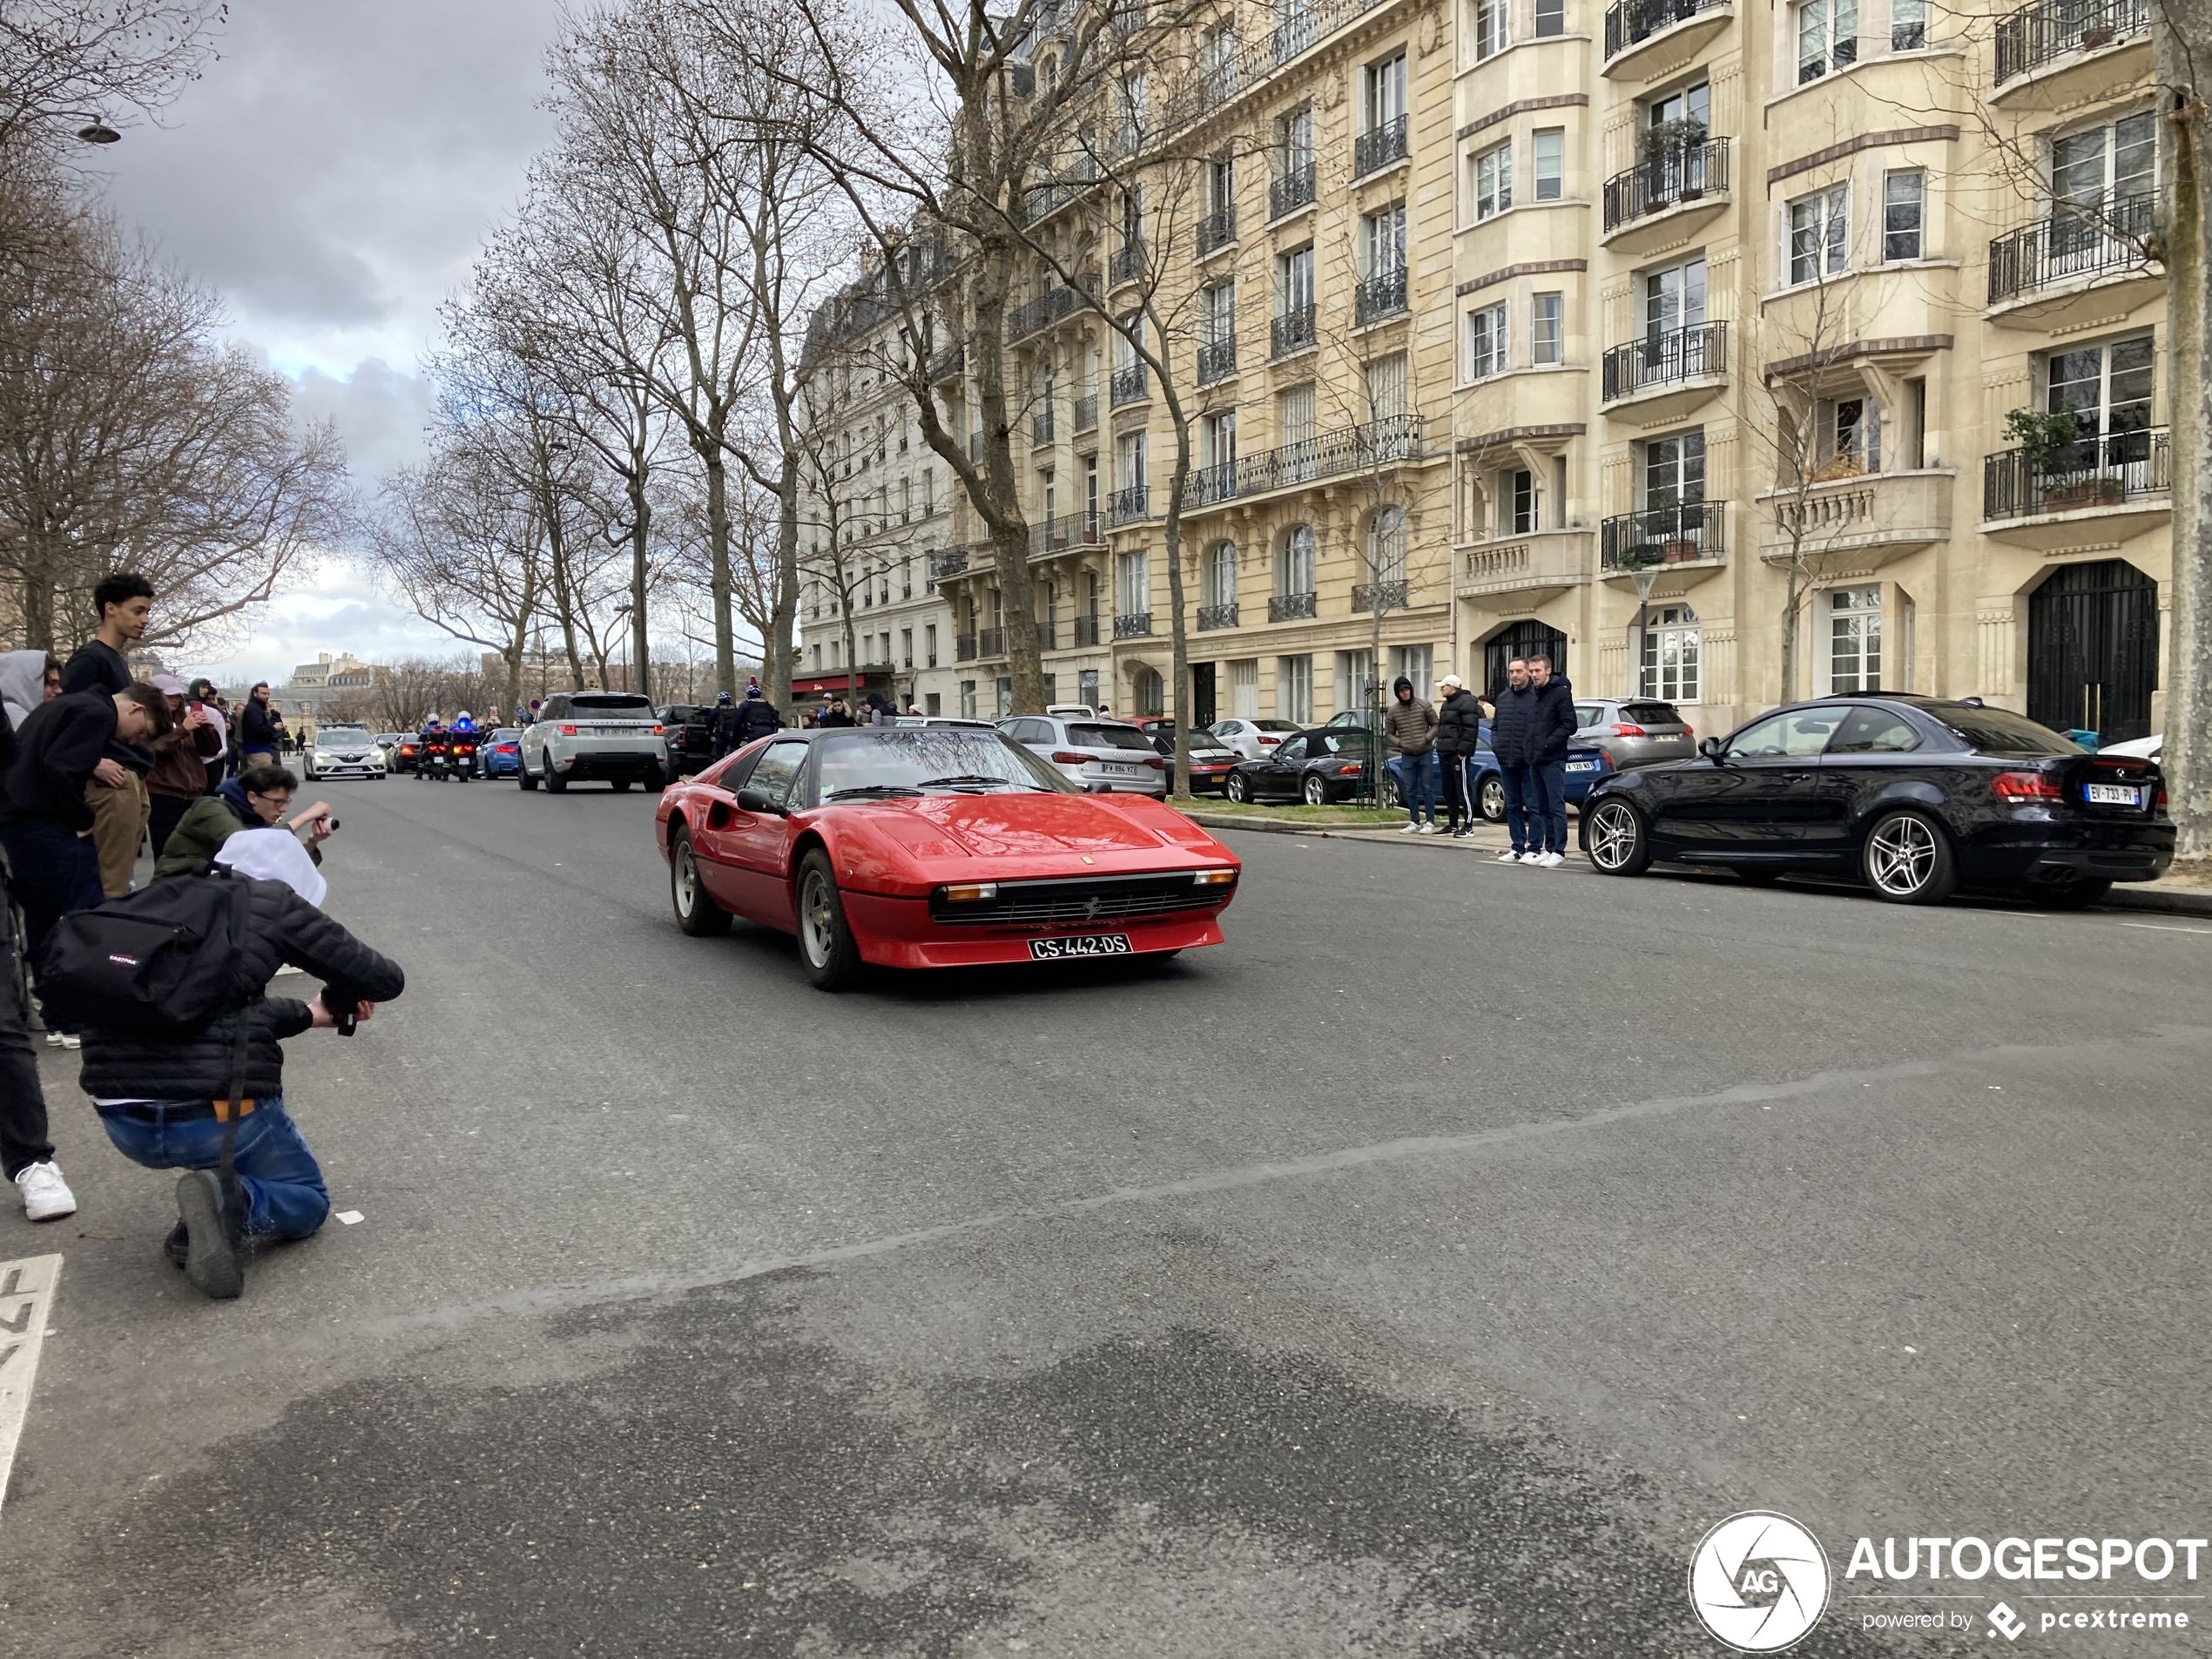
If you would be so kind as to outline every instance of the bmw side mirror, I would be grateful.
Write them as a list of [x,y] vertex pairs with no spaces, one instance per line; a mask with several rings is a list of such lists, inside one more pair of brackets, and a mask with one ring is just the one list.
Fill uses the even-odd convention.
[[1724,757],[1724,751],[1722,740],[1716,737],[1708,737],[1699,744],[1699,753],[1716,763],[1721,762]]
[[758,788],[745,787],[738,792],[737,799],[739,807],[749,813],[760,814],[778,814],[778,809],[766,792]]

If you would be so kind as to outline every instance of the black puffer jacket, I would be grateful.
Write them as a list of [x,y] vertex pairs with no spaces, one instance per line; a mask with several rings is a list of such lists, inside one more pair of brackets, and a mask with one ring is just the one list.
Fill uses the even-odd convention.
[[1516,767],[1531,763],[1528,741],[1531,718],[1536,704],[1536,692],[1532,685],[1516,691],[1508,684],[1494,692],[1494,714],[1492,729],[1492,745],[1501,766]]
[[1542,766],[1564,761],[1574,733],[1580,727],[1571,686],[1565,676],[1554,674],[1535,694],[1526,740],[1528,763]]
[[[251,925],[234,989],[240,999],[251,998],[239,1011],[219,1016],[197,1036],[179,1042],[133,1039],[92,1028],[84,1031],[81,1087],[97,1100],[212,1101],[227,1094],[239,1019],[250,1022],[244,1094],[257,1100],[281,1094],[283,1055],[280,1042],[310,1028],[307,1002],[291,997],[267,997],[265,988],[280,965],[298,966],[323,982],[341,981],[373,1002],[390,1001],[404,990],[404,974],[397,965],[353,937],[343,927],[279,881],[251,880]],[[193,880],[238,880],[225,876]]]
[[1465,757],[1475,753],[1480,745],[1481,703],[1464,687],[1454,690],[1444,701],[1438,713],[1434,743],[1439,754],[1452,757]]

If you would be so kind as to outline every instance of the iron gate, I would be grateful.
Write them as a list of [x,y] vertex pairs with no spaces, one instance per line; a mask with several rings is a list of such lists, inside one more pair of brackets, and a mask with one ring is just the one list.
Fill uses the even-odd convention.
[[2060,568],[2030,597],[2029,607],[2027,712],[2031,718],[2060,731],[2077,729],[2094,732],[2104,744],[2151,736],[2152,697],[2157,685],[2159,639],[2158,597],[2155,581],[2124,560],[2107,560]]
[[1515,623],[1487,642],[1485,648],[1484,691],[1491,695],[1507,684],[1507,663],[1514,657],[1526,658],[1541,654],[1548,657],[1554,676],[1568,677],[1567,637],[1563,632],[1535,620],[1524,620]]

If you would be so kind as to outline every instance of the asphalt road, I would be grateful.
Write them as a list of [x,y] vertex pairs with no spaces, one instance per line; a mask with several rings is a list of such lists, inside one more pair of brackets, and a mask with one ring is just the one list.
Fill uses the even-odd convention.
[[[2203,1536],[2208,1528],[2204,1299],[2212,922],[1973,905],[1902,911],[1849,893],[1501,867],[1455,847],[1232,834],[1249,872],[1222,946],[1147,975],[1106,965],[896,981],[833,999],[805,985],[787,941],[750,930],[696,941],[675,931],[644,795],[394,781],[342,786],[329,908],[408,967],[410,988],[357,1037],[295,1040],[287,1092],[344,1209],[365,1217],[257,1262],[241,1302],[206,1303],[158,1258],[172,1184],[111,1153],[59,1052],[44,1061],[79,1216],[56,1227],[0,1218],[0,1262],[59,1249],[67,1261],[0,1531],[0,1653],[33,1656],[950,1654],[1662,1656],[1720,1653],[1692,1617],[1684,1576],[1706,1528],[1747,1507],[1792,1515],[1824,1541],[1838,1597],[1803,1654],[2006,1651],[1982,1618],[2000,1595],[2031,1622],[2021,1650],[2117,1655],[2206,1652],[2196,1633],[2041,1632],[2069,1581],[1931,1583],[1957,1602],[1870,1602],[1896,1587],[1842,1575],[1857,1536]],[[1901,1606],[1960,1614],[1947,1635],[1870,1634],[1865,1615]]]

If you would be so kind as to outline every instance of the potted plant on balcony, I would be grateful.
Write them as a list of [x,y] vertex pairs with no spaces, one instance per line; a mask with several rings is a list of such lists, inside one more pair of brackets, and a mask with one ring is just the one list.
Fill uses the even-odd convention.
[[1642,133],[1641,145],[1649,185],[1649,199],[1654,206],[1662,206],[1671,199],[1692,201],[1703,199],[1703,169],[1694,172],[1689,158],[1707,140],[1708,131],[1703,122],[1692,118],[1675,118],[1656,123]]
[[[2085,446],[2079,421],[2072,408],[2045,412],[2016,408],[2006,414],[2005,430],[2020,449],[2033,488],[2042,491],[2046,510],[2059,511],[2117,503],[2124,499],[2125,482],[2114,476],[2067,476],[2074,469],[2057,466],[2064,452],[2086,446],[2094,455],[2094,439]],[[2055,481],[2048,476],[2055,470],[2060,475]]]
[[1625,548],[1619,556],[1618,567],[1623,571],[1631,573],[1664,562],[1664,555],[1661,545],[1654,543],[1639,543]]
[[1697,542],[1684,538],[1674,538],[1662,544],[1662,560],[1668,564],[1692,562],[1700,556],[1702,550]]

